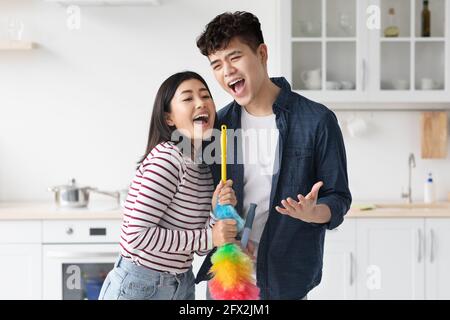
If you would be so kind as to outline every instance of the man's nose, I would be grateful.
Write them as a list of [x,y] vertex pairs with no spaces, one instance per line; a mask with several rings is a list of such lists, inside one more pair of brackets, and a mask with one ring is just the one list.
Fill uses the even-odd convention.
[[234,74],[236,70],[232,64],[227,62],[225,63],[224,64],[224,73],[225,77],[228,77]]

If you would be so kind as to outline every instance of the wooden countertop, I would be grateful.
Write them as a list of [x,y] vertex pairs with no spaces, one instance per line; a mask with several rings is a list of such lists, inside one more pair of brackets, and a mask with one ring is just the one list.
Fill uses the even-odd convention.
[[[0,220],[65,220],[69,219],[80,220],[111,219],[122,219],[122,208],[117,207],[112,200],[107,202],[92,202],[88,208],[71,208],[65,209],[57,208],[55,204],[50,202],[8,202],[0,203]],[[345,218],[417,218],[432,217],[437,218],[442,217],[446,217],[450,218],[450,202],[444,202],[435,204],[433,208],[420,207],[420,204],[413,208],[404,207],[400,204],[393,204],[394,207],[390,207],[386,204],[383,204],[382,208],[375,207],[374,209],[366,210],[359,209],[357,205],[353,206],[347,214]]]
[[450,202],[440,202],[428,205],[421,203],[416,203],[411,205],[395,203],[384,203],[378,206],[374,205],[375,208],[368,210],[359,209],[355,203],[345,217],[350,218],[418,218],[433,217],[437,218],[442,217],[446,217],[450,218]]
[[57,208],[55,204],[50,202],[32,202],[0,203],[0,220],[65,220],[69,219],[74,220],[117,219],[122,219],[122,209],[115,204],[113,200],[106,202],[93,202],[86,208]]

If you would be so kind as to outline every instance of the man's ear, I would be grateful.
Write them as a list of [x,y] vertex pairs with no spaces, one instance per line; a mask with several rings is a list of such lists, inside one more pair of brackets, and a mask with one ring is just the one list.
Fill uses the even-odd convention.
[[171,114],[167,112],[163,113],[165,114],[165,118],[166,122],[168,125],[169,126],[173,126],[175,125],[171,117]]
[[261,62],[265,65],[267,64],[268,56],[268,49],[266,44],[263,43],[259,45],[258,50],[259,55],[261,59]]

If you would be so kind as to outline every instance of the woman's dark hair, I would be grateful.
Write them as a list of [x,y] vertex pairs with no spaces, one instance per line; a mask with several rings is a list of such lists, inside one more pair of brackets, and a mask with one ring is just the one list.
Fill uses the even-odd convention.
[[206,81],[197,73],[190,71],[184,71],[172,75],[162,83],[156,95],[153,107],[146,150],[144,154],[138,163],[139,166],[146,158],[152,149],[161,142],[170,141],[173,131],[176,130],[175,126],[169,126],[166,121],[166,112],[171,112],[171,101],[174,96],[176,91],[181,83],[188,80],[195,79],[203,83],[211,96],[212,96]]
[[260,23],[257,17],[251,13],[242,11],[233,12],[226,12],[217,16],[208,24],[203,32],[197,40],[197,46],[203,55],[208,56],[221,49],[227,47],[232,38],[237,37],[243,42],[246,43],[255,53],[260,44],[264,43],[264,41]]

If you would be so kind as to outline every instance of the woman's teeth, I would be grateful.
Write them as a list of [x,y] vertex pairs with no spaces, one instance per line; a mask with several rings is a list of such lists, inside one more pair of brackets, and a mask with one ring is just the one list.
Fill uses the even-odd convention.
[[194,117],[193,121],[196,122],[200,122],[202,124],[207,123],[209,118],[210,117],[206,114],[203,114],[199,115],[195,117]]

